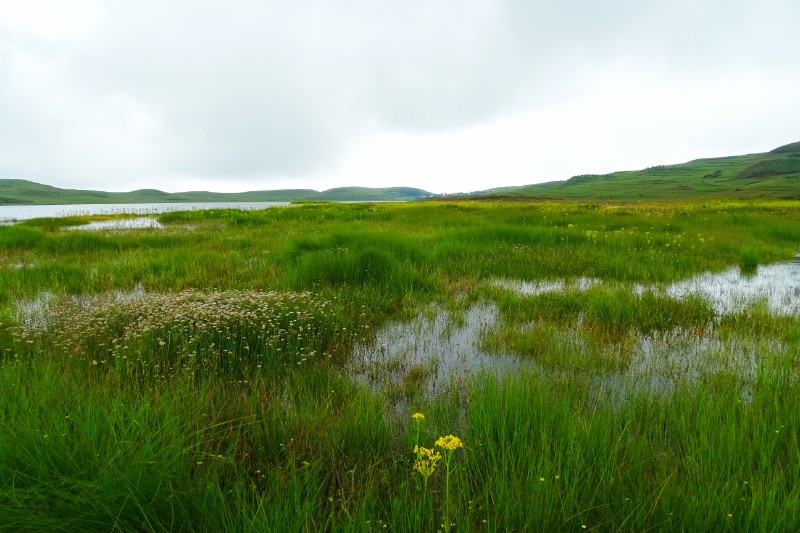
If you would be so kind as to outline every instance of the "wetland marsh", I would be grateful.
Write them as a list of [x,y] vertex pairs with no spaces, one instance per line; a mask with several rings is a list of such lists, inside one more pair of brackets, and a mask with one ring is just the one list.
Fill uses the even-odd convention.
[[[0,531],[88,531],[586,531],[792,531],[800,524],[800,201],[559,202],[430,202],[415,203],[303,204],[259,210],[212,209],[158,214],[145,223],[123,215],[35,219],[0,228]],[[88,222],[95,231],[67,230]]]

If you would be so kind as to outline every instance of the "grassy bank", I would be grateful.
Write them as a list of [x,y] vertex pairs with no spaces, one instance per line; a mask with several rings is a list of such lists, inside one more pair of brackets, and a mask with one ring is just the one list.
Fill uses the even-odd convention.
[[[308,204],[257,211],[210,210],[161,215],[165,228],[99,232],[67,231],[57,219],[0,228],[0,529],[11,531],[320,531],[466,531],[797,530],[800,526],[800,403],[797,374],[800,321],[796,315],[777,316],[760,301],[721,316],[702,298],[673,298],[655,289],[641,292],[636,283],[656,288],[679,278],[733,266],[750,273],[765,263],[790,260],[800,249],[800,202],[666,202],[662,203],[440,202],[405,204]],[[375,359],[372,382],[355,378],[353,347],[364,348],[387,321],[407,319],[431,304],[448,311],[454,326],[474,302],[496,306],[498,319],[479,333],[483,349],[520,362],[517,371],[458,374],[432,389],[427,378],[432,369],[400,358]],[[497,278],[520,280],[600,279],[593,287],[527,296],[490,283]],[[447,447],[446,435],[457,435],[464,447]],[[402,386],[387,387],[383,384],[401,375]]]

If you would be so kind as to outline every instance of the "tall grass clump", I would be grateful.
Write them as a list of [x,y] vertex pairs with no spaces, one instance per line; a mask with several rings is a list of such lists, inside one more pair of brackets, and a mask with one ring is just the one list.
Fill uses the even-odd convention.
[[506,318],[518,323],[534,320],[543,320],[564,323],[579,321],[586,327],[599,330],[610,334],[634,330],[646,333],[677,328],[702,328],[711,324],[715,317],[715,312],[711,305],[700,296],[692,295],[682,298],[676,298],[650,291],[638,293],[629,287],[598,285],[585,290],[569,289],[562,291],[550,291],[532,296],[518,295],[509,290],[490,289],[483,294],[496,298]]
[[0,225],[0,248],[29,248],[34,246],[46,237],[44,233],[39,230],[31,228],[18,226],[4,226]]
[[316,290],[337,287],[380,293],[382,298],[390,297],[393,301],[402,301],[411,293],[429,293],[436,283],[430,276],[433,266],[429,255],[415,240],[397,235],[385,235],[381,233],[360,231],[344,231],[322,238],[306,238],[294,239],[284,251],[284,258],[289,274],[289,286],[302,290]]
[[555,379],[534,373],[507,378],[501,383],[491,378],[482,382],[471,394],[467,479],[470,487],[461,500],[461,511],[477,529],[484,521],[499,530],[659,530],[794,529],[800,524],[797,517],[800,467],[795,458],[798,441],[796,400],[778,401],[780,382],[764,373],[751,401],[745,401],[735,382],[718,376],[698,383],[686,383],[668,400],[643,392],[618,406],[586,402],[595,395],[591,382],[573,375]]
[[749,249],[742,252],[739,263],[740,271],[744,274],[750,275],[756,273],[758,269],[758,266],[761,261],[759,253],[753,250]]
[[17,223],[18,226],[29,227],[34,227],[41,228],[47,231],[54,232],[62,228],[84,225],[93,221],[106,220],[110,220],[116,218],[121,218],[120,216],[98,215],[91,216],[87,215],[72,215],[74,216],[54,217],[47,217],[24,220]]

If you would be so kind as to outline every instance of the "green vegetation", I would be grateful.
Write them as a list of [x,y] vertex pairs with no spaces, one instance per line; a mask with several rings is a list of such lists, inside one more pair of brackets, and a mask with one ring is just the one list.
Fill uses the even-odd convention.
[[[537,199],[604,200],[706,199],[715,198],[800,199],[800,141],[780,147],[766,153],[704,159],[673,165],[660,165],[637,171],[622,171],[604,175],[581,175],[562,181],[522,186],[503,187],[472,193],[471,196],[499,199],[533,198]],[[361,201],[407,201],[424,199],[436,196],[424,190],[406,187],[377,188],[351,187],[335,188],[320,192],[308,189],[267,190],[238,193],[191,192],[167,193],[156,190],[140,190],[129,192],[111,192],[62,189],[18,179],[0,179],[0,205],[27,204],[81,204],[190,202]]]
[[[774,314],[762,300],[721,316],[702,297],[671,297],[662,290],[667,283],[699,273],[734,268],[750,274],[767,264],[791,260],[800,250],[800,202],[725,200],[665,202],[481,201],[368,204],[311,203],[253,211],[219,209],[161,214],[162,229],[71,231],[63,226],[97,219],[41,220],[0,227],[0,531],[369,531],[800,530],[800,471],[799,316]],[[453,330],[474,303],[497,309],[497,319],[480,330],[480,345],[497,359],[498,367],[453,374],[431,386],[437,363],[381,357],[380,327],[426,310],[447,309]],[[596,283],[525,295],[501,282],[585,279]]]
[[341,187],[320,192],[309,189],[294,189],[255,191],[236,193],[221,193],[198,191],[171,193],[150,189],[146,189],[127,192],[110,192],[87,190],[63,189],[19,179],[0,179],[0,205],[36,205],[139,203],[219,202],[275,202],[298,201],[407,201],[430,197],[432,194],[424,190],[406,187],[375,188],[357,187]]
[[793,143],[766,153],[695,160],[684,164],[660,165],[642,170],[616,172],[604,175],[586,175],[576,176],[566,181],[516,187],[504,187],[487,191],[486,195],[493,197],[513,197],[579,199],[657,199],[708,198],[769,198],[800,199],[800,143]]

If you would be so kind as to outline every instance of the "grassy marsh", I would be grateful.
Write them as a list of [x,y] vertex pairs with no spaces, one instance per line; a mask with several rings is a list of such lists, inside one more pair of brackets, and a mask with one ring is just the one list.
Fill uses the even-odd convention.
[[[688,201],[653,203],[502,202],[430,202],[406,204],[307,204],[256,211],[217,210],[167,213],[157,218],[164,227],[75,233],[52,221],[0,228],[0,530],[127,531],[380,531],[466,531],[797,530],[800,526],[800,318],[795,311],[778,315],[763,299],[722,311],[702,297],[670,294],[665,288],[680,279],[734,267],[750,274],[766,264],[790,261],[800,250],[800,202]],[[414,442],[431,443],[448,434],[459,436],[465,448],[454,450],[446,477],[443,462],[423,485],[415,468]],[[598,281],[537,294],[523,294],[492,283],[497,279],[555,283],[584,278]],[[418,316],[410,348],[385,331]],[[358,350],[381,350],[376,335],[397,349],[358,366]],[[491,309],[490,320],[477,320],[474,309]],[[417,436],[412,412],[426,414]],[[474,352],[483,365],[458,364]],[[427,333],[439,344],[418,344]]]

